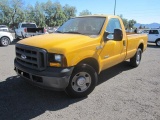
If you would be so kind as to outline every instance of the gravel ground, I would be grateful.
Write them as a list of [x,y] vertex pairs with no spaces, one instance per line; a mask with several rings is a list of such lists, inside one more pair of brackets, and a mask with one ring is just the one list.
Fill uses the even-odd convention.
[[0,120],[25,120],[29,119],[42,120],[52,119],[53,120],[96,120],[160,120],[160,48],[158,48],[153,44],[149,44],[147,50],[143,53],[143,57],[140,66],[136,68],[130,68],[127,61],[122,63],[102,72],[99,76],[99,83],[95,89],[88,97],[79,99],[72,99],[67,96],[64,92],[59,92],[41,89],[31,85],[27,83],[22,79],[18,77],[14,71],[14,65],[13,63],[15,55],[15,42],[7,47],[0,47]]

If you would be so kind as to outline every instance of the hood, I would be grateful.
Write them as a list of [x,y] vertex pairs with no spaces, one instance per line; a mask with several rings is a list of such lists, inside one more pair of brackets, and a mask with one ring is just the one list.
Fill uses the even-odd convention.
[[27,38],[18,42],[20,44],[22,44],[30,46],[34,46],[34,47],[46,49],[48,52],[65,53],[66,51],[76,49],[78,47],[80,47],[86,43],[89,43],[96,38],[88,36],[85,35],[73,34],[52,33],[54,34],[48,34],[36,36]]

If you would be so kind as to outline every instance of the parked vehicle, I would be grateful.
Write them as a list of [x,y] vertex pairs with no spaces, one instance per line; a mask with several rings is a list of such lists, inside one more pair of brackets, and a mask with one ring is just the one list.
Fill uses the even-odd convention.
[[142,34],[126,35],[125,29],[122,21],[120,17],[116,16],[94,15],[96,16],[84,16],[80,17],[72,18],[65,23],[57,29],[56,33],[28,38],[18,42],[16,45],[16,57],[14,63],[17,74],[29,81],[35,85],[42,87],[51,88],[57,90],[65,90],[68,95],[74,97],[81,97],[86,96],[93,91],[97,83],[98,79],[98,74],[102,71],[106,69],[124,61],[130,59],[131,66],[135,67],[139,66],[141,60],[142,54],[145,50],[147,46],[147,34]]
[[59,26],[54,26],[56,27],[48,27],[47,31],[48,33],[52,33],[56,31],[57,30]]
[[3,46],[8,46],[13,40],[13,38],[12,34],[8,32],[0,31],[0,45]]
[[9,31],[8,27],[5,25],[0,25],[0,31]]
[[48,27],[47,30],[48,33],[52,33],[55,32],[53,28],[54,27]]
[[139,33],[146,34],[144,33],[148,34],[150,30],[149,29],[145,29],[143,30]]
[[160,47],[160,29],[152,29],[149,31],[148,38],[148,42],[154,43],[158,46]]
[[30,23],[22,22],[24,23],[19,23],[18,27],[19,28],[15,29],[15,37],[16,39],[29,37],[43,34],[47,33],[46,29],[44,28],[38,28],[36,24],[34,23]]

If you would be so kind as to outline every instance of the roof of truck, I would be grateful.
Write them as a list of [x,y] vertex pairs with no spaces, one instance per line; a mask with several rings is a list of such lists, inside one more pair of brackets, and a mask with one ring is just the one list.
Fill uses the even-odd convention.
[[96,14],[94,15],[90,15],[78,16],[79,17],[111,17],[115,18],[120,17],[115,15],[110,15],[100,14]]

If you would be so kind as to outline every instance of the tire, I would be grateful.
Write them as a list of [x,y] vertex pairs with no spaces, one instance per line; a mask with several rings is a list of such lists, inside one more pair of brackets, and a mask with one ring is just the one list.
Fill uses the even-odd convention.
[[10,39],[7,37],[5,36],[1,38],[0,41],[0,45],[3,46],[8,46],[10,43]]
[[75,68],[72,74],[70,79],[69,84],[65,90],[66,93],[71,97],[76,98],[85,97],[92,92],[97,84],[98,78],[98,76],[96,72],[90,65],[86,64],[81,64],[76,67]]
[[156,40],[155,44],[156,42],[156,46],[160,47],[160,39],[159,39],[157,40]]
[[134,55],[135,56],[130,59],[130,63],[132,67],[138,67],[141,61],[142,53],[142,49],[140,48],[138,48],[136,54]]

